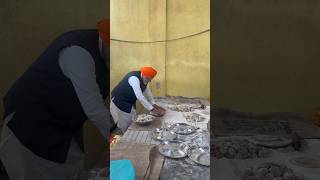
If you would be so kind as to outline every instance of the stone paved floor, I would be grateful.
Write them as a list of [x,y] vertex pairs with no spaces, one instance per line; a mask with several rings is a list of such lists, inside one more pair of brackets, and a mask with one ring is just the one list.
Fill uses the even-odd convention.
[[272,156],[264,159],[258,158],[241,160],[239,159],[228,159],[224,158],[220,159],[216,159],[211,156],[211,161],[213,165],[211,172],[215,180],[241,180],[236,174],[237,170],[243,170],[246,168],[254,166],[261,163],[268,162],[283,164],[290,168],[297,174],[302,174],[309,180],[320,180],[320,168],[306,168],[295,165],[289,162],[293,158],[303,156],[320,157],[320,139],[307,139],[306,141],[308,146],[303,152],[291,151],[287,151],[284,149],[280,149],[272,150]]

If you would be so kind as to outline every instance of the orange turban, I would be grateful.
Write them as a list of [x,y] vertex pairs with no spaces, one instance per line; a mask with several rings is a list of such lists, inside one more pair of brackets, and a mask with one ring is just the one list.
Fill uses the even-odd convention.
[[140,70],[143,76],[147,77],[148,78],[153,78],[157,73],[157,71],[151,67],[142,67]]
[[97,24],[98,31],[100,36],[106,47],[109,47],[110,35],[110,23],[109,19],[102,19],[104,20],[100,20]]

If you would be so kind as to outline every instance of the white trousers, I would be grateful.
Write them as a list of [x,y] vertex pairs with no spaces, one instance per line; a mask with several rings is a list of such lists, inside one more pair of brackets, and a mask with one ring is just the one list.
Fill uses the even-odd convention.
[[113,118],[115,122],[116,124],[117,122],[118,129],[119,127],[124,134],[132,122],[134,117],[136,116],[136,111],[133,106],[130,113],[127,113],[121,110],[111,101],[110,104],[110,111]]
[[0,151],[0,157],[7,172],[9,176],[10,180],[68,180],[77,173],[83,170],[84,164],[83,160],[84,156],[80,148],[76,143],[74,139],[72,141],[69,150],[66,163],[58,163],[50,161],[36,155],[24,146],[7,126],[7,122],[11,120],[15,113],[11,113],[5,120],[3,127],[1,136]]

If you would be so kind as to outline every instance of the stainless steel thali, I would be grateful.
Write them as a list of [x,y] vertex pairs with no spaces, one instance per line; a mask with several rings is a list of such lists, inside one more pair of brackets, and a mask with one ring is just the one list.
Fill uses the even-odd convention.
[[195,132],[195,131],[197,128],[193,126],[189,125],[185,123],[178,123],[171,125],[169,128],[169,129],[178,134],[187,135],[192,133]]
[[156,140],[164,141],[168,141],[173,140],[177,138],[177,134],[172,131],[169,130],[165,128],[156,128],[156,130],[152,132],[152,138]]
[[185,143],[181,141],[173,140],[171,141],[164,141],[160,144],[158,148],[160,153],[165,156],[167,157],[174,158],[182,158],[188,155],[189,146]]
[[312,156],[299,156],[301,157],[296,157],[291,159],[290,162],[295,165],[298,166],[306,168],[320,168],[320,157],[318,156],[313,157],[315,156],[310,157]]
[[193,161],[199,164],[206,166],[210,166],[210,152],[207,151],[202,148],[196,147],[195,148],[191,148],[188,153],[188,157]]
[[133,121],[138,125],[141,126],[147,126],[151,124],[152,122],[156,117],[149,114],[139,114],[139,115],[135,117]]
[[200,147],[201,148],[208,151],[210,150],[210,136],[209,132],[205,131],[200,131],[202,132],[197,132],[197,134],[195,134],[195,136],[190,139],[192,146]]
[[248,139],[251,143],[262,146],[274,148],[280,147],[284,147],[290,145],[292,141],[291,139],[285,137],[270,135],[255,135],[257,136],[253,136]]

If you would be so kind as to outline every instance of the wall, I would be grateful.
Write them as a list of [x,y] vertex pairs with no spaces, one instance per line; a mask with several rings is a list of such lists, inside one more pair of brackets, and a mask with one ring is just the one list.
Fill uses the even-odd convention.
[[[165,1],[129,0],[125,2],[121,1],[112,0],[110,5],[111,33],[111,82],[110,87],[113,88],[128,71],[139,69],[142,66],[148,65],[153,66],[158,70],[158,74],[151,84],[151,89],[155,96],[174,95],[193,97],[202,97],[209,98],[210,94],[210,82],[209,75],[210,65],[209,60],[210,56],[209,49],[210,46],[209,41],[209,0],[202,0],[195,3],[191,0],[180,1],[175,1],[169,0]],[[190,37],[189,36],[204,30],[208,30],[207,32]],[[156,84],[160,84],[158,89]]]
[[[106,17],[108,8],[106,8],[106,0],[100,0],[87,1],[83,0],[72,0],[66,1],[60,0],[50,1],[32,0],[26,1],[18,0],[14,1],[6,0],[2,0],[0,8],[0,25],[1,29],[0,34],[0,50],[1,58],[0,65],[1,69],[0,74],[0,95],[1,100],[12,84],[27,68],[40,54],[49,44],[55,37],[64,32],[69,30],[81,28],[95,28],[97,20]],[[103,149],[100,142],[100,148],[95,146],[99,146],[97,136],[93,130],[90,128],[85,131],[91,133],[86,133],[85,139],[87,143],[86,147],[92,153],[87,158],[87,165],[92,164],[93,162],[92,156]],[[3,107],[1,101],[0,110],[0,115],[3,116]]]
[[310,113],[316,108],[320,108],[320,87],[318,75],[318,69],[320,65],[319,59],[320,55],[319,46],[320,38],[319,34],[320,30],[320,4],[317,0],[303,1],[294,0],[292,1],[284,0],[280,1],[254,0],[225,0],[215,2],[213,12],[214,31],[213,42],[213,90],[214,104],[220,107],[228,107],[246,111],[268,112],[275,111],[289,111]]
[[[152,82],[151,87],[155,95],[161,96],[165,95],[165,64],[163,63],[165,58],[165,42],[154,42],[157,41],[165,40],[166,5],[166,1],[132,0],[122,1],[110,0],[110,23],[111,25],[110,30],[111,34],[110,61],[110,88],[113,89],[125,74],[133,70],[138,70],[143,66],[153,66],[158,72],[158,74]],[[155,87],[155,83],[160,83],[161,88],[157,89]]]
[[167,9],[167,40],[177,39],[179,40],[168,41],[166,49],[167,54],[166,65],[166,71],[167,93],[169,95],[173,95],[191,97],[203,97],[209,99],[210,97],[210,20],[210,0],[197,0],[196,2],[193,0],[168,0]]

